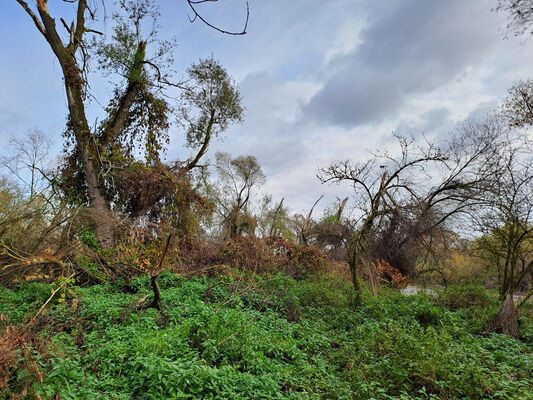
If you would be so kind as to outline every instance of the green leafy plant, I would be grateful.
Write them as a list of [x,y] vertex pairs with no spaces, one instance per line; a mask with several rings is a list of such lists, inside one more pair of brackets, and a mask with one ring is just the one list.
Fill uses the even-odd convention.
[[[136,293],[122,291],[119,284],[102,284],[84,288],[68,286],[77,296],[54,304],[43,318],[47,325],[39,335],[49,343],[45,351],[34,351],[32,356],[42,372],[42,385],[32,374],[28,363],[21,364],[20,370],[10,378],[5,394],[19,393],[34,379],[28,393],[50,398],[56,395],[63,399],[320,399],[457,399],[461,398],[528,399],[532,396],[533,364],[531,360],[530,319],[523,315],[521,321],[525,340],[516,340],[500,334],[481,335],[468,308],[452,311],[427,295],[404,296],[394,289],[384,289],[379,299],[363,292],[365,300],[361,307],[353,309],[353,291],[349,283],[338,278],[312,277],[297,280],[283,273],[254,276],[237,270],[226,276],[187,278],[167,272],[160,274],[161,296],[169,320],[162,326],[158,310],[134,308],[136,303],[151,293],[149,275],[130,282]],[[0,313],[24,323],[49,293],[52,286],[32,283],[15,290],[1,289]]]

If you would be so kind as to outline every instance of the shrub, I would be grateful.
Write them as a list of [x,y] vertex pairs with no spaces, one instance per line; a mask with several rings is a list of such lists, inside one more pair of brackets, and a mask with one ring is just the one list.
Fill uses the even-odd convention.
[[236,238],[228,241],[221,246],[218,256],[203,261],[208,261],[213,265],[226,265],[240,270],[244,270],[260,274],[272,273],[282,271],[295,278],[302,278],[308,275],[325,271],[329,263],[325,254],[313,246],[299,244],[280,237],[273,237],[265,239],[249,236]]
[[453,285],[447,286],[444,290],[440,291],[437,299],[438,303],[452,310],[462,309],[472,307],[487,307],[494,302],[486,288],[482,285],[470,282],[464,282],[458,285]]

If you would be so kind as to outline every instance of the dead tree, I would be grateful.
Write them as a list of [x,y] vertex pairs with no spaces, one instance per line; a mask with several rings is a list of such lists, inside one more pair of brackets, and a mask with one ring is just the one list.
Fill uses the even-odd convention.
[[483,202],[482,195],[494,185],[494,175],[500,173],[501,166],[499,154],[499,144],[506,139],[497,121],[488,120],[477,124],[468,124],[448,142],[438,146],[427,141],[418,146],[413,139],[396,136],[400,149],[399,156],[392,156],[387,152],[374,154],[368,161],[362,162],[342,161],[336,162],[321,170],[318,178],[324,183],[350,183],[354,190],[354,200],[357,211],[352,218],[342,222],[351,228],[351,234],[344,240],[347,259],[352,275],[354,287],[360,297],[360,287],[357,279],[358,267],[362,262],[363,255],[368,252],[374,235],[382,228],[384,223],[392,213],[404,214],[416,208],[421,216],[432,214],[431,224],[419,232],[421,236],[428,229],[442,225],[454,217],[468,213],[470,208]]

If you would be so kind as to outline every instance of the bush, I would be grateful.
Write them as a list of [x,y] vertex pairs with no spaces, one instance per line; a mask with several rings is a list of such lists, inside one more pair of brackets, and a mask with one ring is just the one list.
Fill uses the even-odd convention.
[[486,288],[482,285],[470,282],[464,282],[458,285],[451,285],[439,292],[438,303],[452,310],[457,310],[472,307],[487,307],[495,302],[491,297]]

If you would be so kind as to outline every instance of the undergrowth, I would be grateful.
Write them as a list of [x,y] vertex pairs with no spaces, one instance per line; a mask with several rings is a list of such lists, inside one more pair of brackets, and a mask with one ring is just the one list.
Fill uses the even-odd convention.
[[[28,388],[28,380],[32,373],[23,363],[10,377],[4,397],[26,390],[33,398],[86,399],[412,399],[533,399],[533,327],[529,318],[521,318],[522,341],[486,332],[484,323],[495,310],[488,299],[473,289],[467,293],[475,300],[471,306],[450,300],[451,292],[433,298],[425,295],[405,296],[387,288],[376,300],[366,291],[364,306],[354,309],[351,286],[342,280],[331,278],[296,280],[282,274],[252,278],[239,275],[214,278],[185,278],[164,272],[160,277],[165,319],[154,309],[137,309],[134,302],[150,294],[149,277],[138,279],[128,286],[105,284],[84,288],[71,287],[63,301],[59,296],[35,327],[47,347],[28,351],[41,372],[42,380],[34,379]],[[52,289],[49,285],[31,283],[12,291],[0,287],[0,333],[9,324],[20,325],[27,321],[44,302]]]

